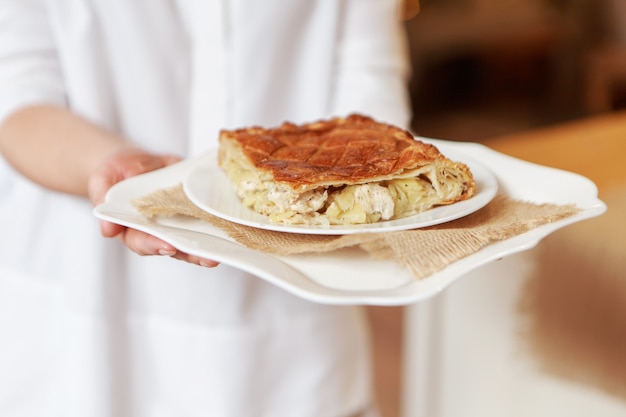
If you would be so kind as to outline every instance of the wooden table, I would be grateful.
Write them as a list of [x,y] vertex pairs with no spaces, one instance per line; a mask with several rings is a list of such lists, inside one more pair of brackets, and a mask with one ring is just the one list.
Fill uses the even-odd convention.
[[482,143],[500,152],[525,160],[578,173],[589,178],[597,184],[601,195],[611,188],[624,184],[626,180],[626,111],[577,120],[541,129],[493,138]]

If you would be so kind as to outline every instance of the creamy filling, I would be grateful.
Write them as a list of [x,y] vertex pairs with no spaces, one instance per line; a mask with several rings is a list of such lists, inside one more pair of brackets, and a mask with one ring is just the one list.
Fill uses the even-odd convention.
[[448,185],[431,179],[436,172],[426,173],[418,177],[388,180],[372,183],[351,185],[340,187],[321,188],[299,193],[287,185],[273,181],[270,175],[260,174],[252,167],[243,166],[233,159],[223,161],[222,166],[231,180],[235,183],[237,192],[244,205],[262,214],[267,215],[275,222],[294,224],[361,224],[401,218],[426,210],[439,202],[441,195],[449,195],[450,190],[444,190]]

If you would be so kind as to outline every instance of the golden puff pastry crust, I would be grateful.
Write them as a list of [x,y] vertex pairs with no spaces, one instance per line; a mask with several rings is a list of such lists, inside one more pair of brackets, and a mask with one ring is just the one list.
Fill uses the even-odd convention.
[[[448,159],[433,145],[415,139],[408,131],[392,125],[379,122],[367,116],[354,114],[344,118],[338,117],[299,125],[287,122],[277,127],[267,128],[256,126],[233,130],[223,130],[220,135],[218,163],[233,182],[244,203],[258,212],[272,216],[273,220],[280,222],[314,224],[320,223],[339,224],[368,223],[402,217],[420,212],[437,205],[448,204],[469,198],[475,193],[475,182],[469,169],[465,164]],[[375,200],[386,201],[384,209]],[[337,203],[341,198],[343,208],[337,209]],[[337,200],[338,192],[345,195]]]

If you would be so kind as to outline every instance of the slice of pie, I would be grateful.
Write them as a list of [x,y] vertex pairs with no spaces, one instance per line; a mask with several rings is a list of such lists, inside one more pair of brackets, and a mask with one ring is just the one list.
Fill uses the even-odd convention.
[[232,182],[244,205],[259,213],[269,216],[272,222],[290,224],[319,225],[339,225],[371,223],[401,218],[422,212],[436,206],[450,204],[470,198],[475,193],[475,181],[469,169],[465,164],[448,159],[434,146],[415,139],[409,132],[394,126],[378,122],[366,116],[354,114],[344,118],[336,118],[298,125],[287,122],[276,128],[253,127],[221,131],[219,142],[218,163]]

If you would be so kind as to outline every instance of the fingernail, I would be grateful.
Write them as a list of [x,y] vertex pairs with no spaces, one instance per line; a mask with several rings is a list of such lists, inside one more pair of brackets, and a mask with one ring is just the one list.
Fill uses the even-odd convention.
[[176,250],[164,249],[159,249],[158,252],[160,255],[165,256],[172,256],[176,254]]
[[214,268],[216,265],[216,263],[211,261],[204,260],[200,260],[198,265],[209,268]]

